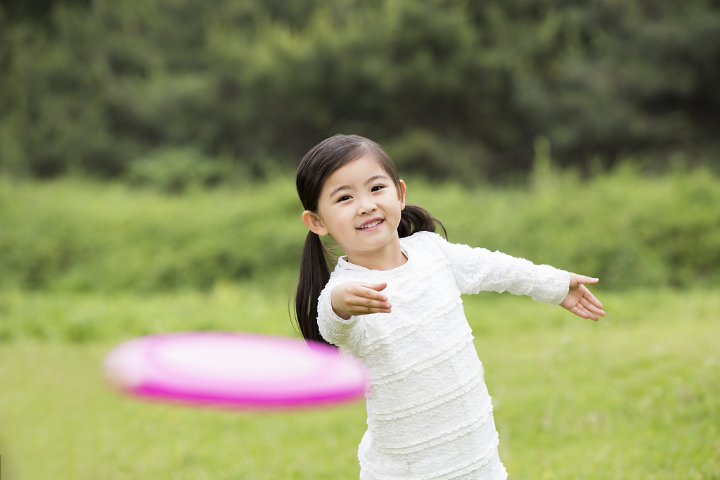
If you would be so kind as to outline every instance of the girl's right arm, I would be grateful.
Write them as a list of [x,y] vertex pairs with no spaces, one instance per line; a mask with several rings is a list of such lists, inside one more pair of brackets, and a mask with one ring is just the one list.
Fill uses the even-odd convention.
[[327,342],[339,346],[350,346],[354,342],[353,333],[357,324],[357,316],[373,313],[389,313],[391,308],[386,296],[380,292],[387,287],[387,283],[371,284],[355,281],[337,283],[331,280],[320,294],[318,305],[318,316],[317,321],[320,334]]

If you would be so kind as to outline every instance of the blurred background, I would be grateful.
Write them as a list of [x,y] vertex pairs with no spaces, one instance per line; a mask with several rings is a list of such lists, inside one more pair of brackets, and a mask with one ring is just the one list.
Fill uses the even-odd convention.
[[585,2],[554,0],[460,1],[268,0],[41,1],[3,0],[2,9],[0,160],[4,172],[46,178],[77,172],[100,177],[161,175],[143,164],[155,159],[153,168],[192,167],[206,182],[226,177],[225,168],[252,179],[264,178],[276,167],[292,169],[303,154],[320,140],[342,131],[370,137],[386,147],[402,172],[467,182],[521,177],[531,168],[536,137],[547,137],[558,165],[582,169],[607,168],[630,156],[651,170],[660,171],[674,159],[717,166],[720,149],[720,25],[717,2],[710,0],[673,1],[609,0]]
[[720,479],[720,97],[720,3],[716,0],[486,0],[338,0],[330,2],[311,0],[0,0],[0,451],[3,473],[10,479],[73,478],[357,478],[356,448],[365,427],[364,404],[300,413],[251,415],[136,403],[113,394],[101,383],[101,357],[117,342],[148,333],[204,329],[242,330],[297,336],[287,311],[305,234],[292,177],[301,157],[316,143],[336,133],[359,134],[377,141],[388,151],[408,185],[408,201],[426,207],[446,224],[450,241],[480,246],[602,279],[595,290],[609,315],[597,325],[581,322],[559,309],[502,294],[463,298],[495,407],[503,460],[513,478],[685,478]]

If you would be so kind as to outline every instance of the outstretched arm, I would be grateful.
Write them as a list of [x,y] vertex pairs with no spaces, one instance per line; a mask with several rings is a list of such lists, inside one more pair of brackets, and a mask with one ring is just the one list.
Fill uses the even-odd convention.
[[583,318],[588,318],[597,321],[599,316],[604,316],[605,312],[602,309],[602,305],[589,290],[584,286],[587,284],[593,284],[598,283],[599,279],[576,274],[570,272],[570,281],[569,290],[567,295],[560,305],[571,312]]

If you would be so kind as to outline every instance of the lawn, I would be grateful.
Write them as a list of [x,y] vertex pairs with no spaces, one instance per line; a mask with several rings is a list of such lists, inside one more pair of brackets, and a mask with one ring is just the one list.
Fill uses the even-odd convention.
[[[140,402],[117,395],[103,384],[101,358],[118,342],[143,334],[183,330],[233,330],[297,336],[288,316],[288,301],[305,233],[292,179],[283,177],[263,184],[230,186],[172,196],[123,184],[71,177],[46,183],[0,177],[0,450],[3,480],[108,479],[357,479],[356,447],[366,427],[363,402],[328,409],[278,413],[228,412]],[[564,310],[512,296],[485,293],[463,300],[494,403],[502,458],[513,479],[720,479],[720,208],[720,178],[701,169],[648,178],[628,165],[583,181],[571,172],[532,176],[530,184],[503,188],[483,184],[474,189],[409,180],[408,201],[426,207],[445,222],[451,241],[480,246],[601,278],[596,292],[609,316],[597,323],[579,319]]]
[[[277,413],[242,413],[145,403],[123,397],[106,388],[101,377],[102,356],[121,339],[142,333],[193,328],[247,330],[292,335],[284,295],[270,295],[243,285],[220,285],[208,293],[178,292],[174,294],[101,296],[97,294],[3,292],[0,296],[0,315],[16,335],[0,344],[0,447],[4,480],[78,479],[357,479],[356,447],[366,426],[363,402],[327,409]],[[560,309],[509,295],[483,294],[464,299],[494,404],[502,456],[512,479],[720,479],[720,291],[699,289],[682,292],[670,290],[638,290],[630,292],[603,292],[601,298],[609,315],[599,323],[581,320]],[[33,316],[53,316],[53,322],[31,322]],[[56,325],[42,330],[38,324]]]

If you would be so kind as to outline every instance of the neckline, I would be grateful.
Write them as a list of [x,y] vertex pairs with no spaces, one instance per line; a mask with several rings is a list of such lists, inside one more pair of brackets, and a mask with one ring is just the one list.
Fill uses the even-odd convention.
[[339,257],[337,267],[346,270],[350,270],[367,272],[390,273],[400,272],[408,267],[412,260],[413,256],[410,255],[405,247],[401,243],[400,247],[401,251],[407,260],[404,264],[394,268],[387,270],[379,270],[369,269],[365,267],[349,262],[344,256]]

